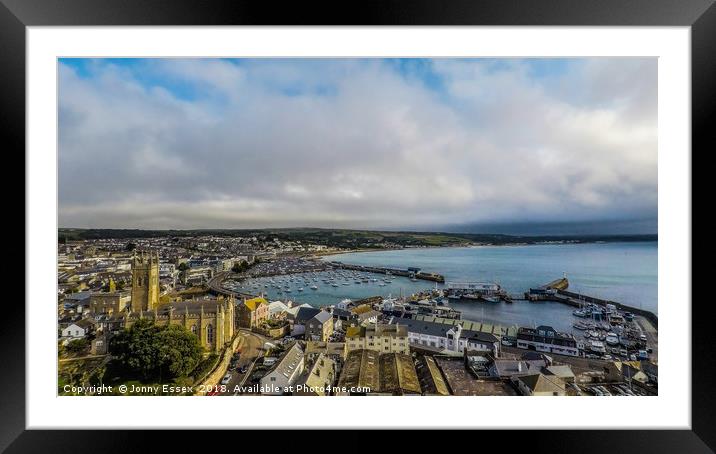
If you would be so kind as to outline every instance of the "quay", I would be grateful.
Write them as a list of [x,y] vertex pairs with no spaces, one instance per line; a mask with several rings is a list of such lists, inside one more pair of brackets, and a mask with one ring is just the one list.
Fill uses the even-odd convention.
[[445,282],[444,276],[436,273],[429,273],[421,271],[419,268],[397,269],[392,268],[367,266],[347,264],[340,262],[332,261],[331,264],[336,268],[348,270],[367,272],[382,274],[390,274],[398,276],[406,277],[441,283]]
[[525,295],[528,300],[533,301],[547,300],[559,302],[574,307],[580,308],[586,303],[594,304],[603,307],[607,307],[607,305],[613,305],[617,310],[625,312],[630,312],[636,315],[641,316],[648,320],[654,327],[658,327],[658,317],[652,312],[620,303],[602,299],[566,290],[568,283],[566,277],[551,282],[539,287],[530,289]]

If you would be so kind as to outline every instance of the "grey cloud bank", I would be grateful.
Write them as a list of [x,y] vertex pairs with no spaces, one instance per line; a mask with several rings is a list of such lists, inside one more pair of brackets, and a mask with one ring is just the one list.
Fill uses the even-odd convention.
[[305,226],[379,228],[480,223],[571,221],[657,218],[657,59],[594,59],[577,60],[561,73],[536,76],[524,60],[507,60],[500,67],[483,60],[430,60],[430,72],[439,84],[397,69],[383,60],[253,60],[236,63],[222,60],[147,60],[128,65],[97,61],[84,73],[72,65],[59,63],[59,226],[73,227],[122,228],[240,228]]

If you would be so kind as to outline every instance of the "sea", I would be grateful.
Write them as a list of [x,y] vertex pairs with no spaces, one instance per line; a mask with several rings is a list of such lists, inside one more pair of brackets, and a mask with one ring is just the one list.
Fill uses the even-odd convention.
[[[658,313],[658,253],[657,242],[606,242],[602,243],[582,243],[434,248],[422,248],[348,253],[322,257],[327,261],[338,261],[349,264],[402,268],[415,267],[424,271],[443,274],[447,282],[496,282],[511,294],[523,294],[531,287],[536,287],[566,275],[569,281],[569,290],[622,303]],[[269,278],[258,278],[242,282],[240,290],[263,293],[271,300],[286,300],[318,306],[335,304],[344,299],[359,299],[378,295],[386,297],[408,295],[435,287],[435,283],[419,280],[415,282],[406,277],[392,276],[392,282],[386,284],[382,274],[359,273],[369,278],[376,278],[377,282],[357,283],[352,279],[337,280],[338,288],[323,283],[324,273],[310,273],[305,275],[294,275],[292,281],[285,277],[283,287],[291,287],[291,293],[280,292],[269,284]],[[507,326],[528,326],[549,325],[560,331],[573,332],[572,325],[577,320],[572,313],[575,308],[556,302],[529,302],[521,299],[511,303],[492,303],[462,300],[449,302],[449,306],[462,312],[463,319]],[[311,289],[312,284],[319,288]]]

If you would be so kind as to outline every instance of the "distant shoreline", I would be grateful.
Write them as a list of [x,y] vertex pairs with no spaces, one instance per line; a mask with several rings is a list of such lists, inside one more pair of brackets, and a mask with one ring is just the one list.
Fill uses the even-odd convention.
[[510,247],[533,246],[558,245],[573,245],[596,244],[640,243],[646,243],[653,242],[658,243],[657,239],[652,240],[628,241],[590,241],[568,242],[548,242],[526,243],[485,244],[456,245],[444,246],[408,247],[404,248],[364,248],[339,251],[332,251],[319,253],[307,254],[312,258],[319,259],[325,257],[347,254],[371,252],[398,251],[413,250],[436,249],[465,248],[494,247]]

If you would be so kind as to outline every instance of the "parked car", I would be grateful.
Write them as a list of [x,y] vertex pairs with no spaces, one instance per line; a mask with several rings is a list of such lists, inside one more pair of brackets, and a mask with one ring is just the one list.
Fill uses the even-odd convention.
[[512,346],[514,345],[511,341],[507,339],[503,339],[501,342],[502,345],[507,346]]
[[232,377],[230,373],[229,375],[228,373],[222,378],[221,383],[223,385],[227,385],[230,381]]

